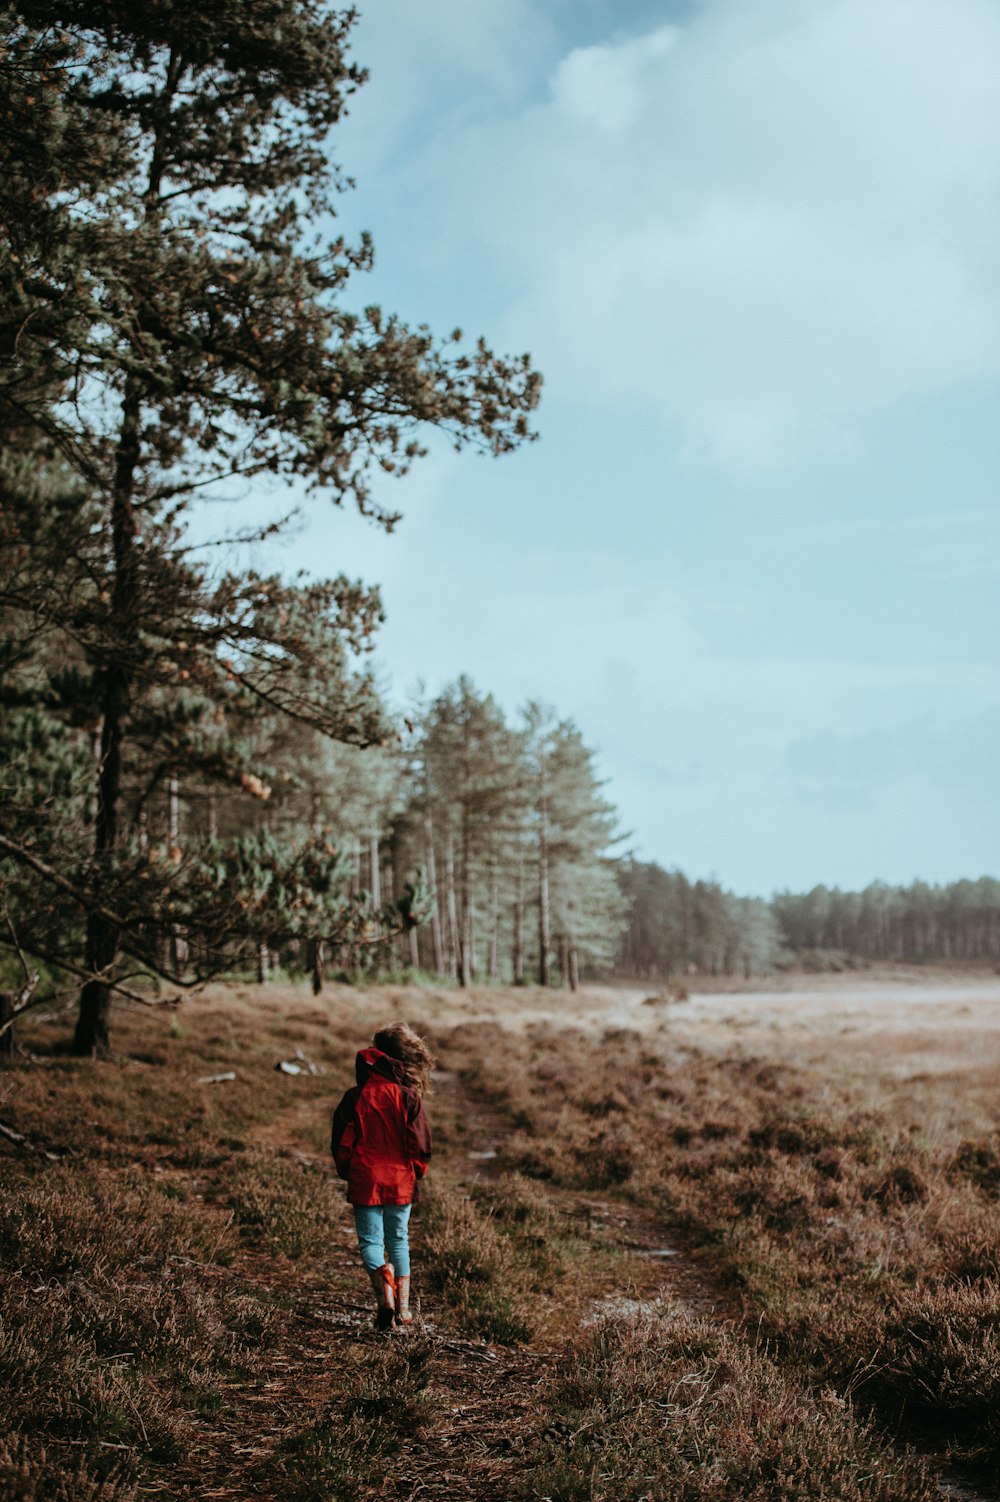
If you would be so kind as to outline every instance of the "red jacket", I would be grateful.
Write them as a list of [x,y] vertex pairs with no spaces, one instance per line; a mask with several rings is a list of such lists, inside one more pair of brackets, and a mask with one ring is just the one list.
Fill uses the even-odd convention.
[[357,1054],[356,1065],[357,1086],[345,1094],[333,1116],[331,1147],[338,1176],[348,1182],[348,1203],[361,1206],[410,1204],[414,1197],[416,1181],[425,1175],[431,1155],[430,1130],[419,1093],[405,1084],[402,1064],[371,1046]]

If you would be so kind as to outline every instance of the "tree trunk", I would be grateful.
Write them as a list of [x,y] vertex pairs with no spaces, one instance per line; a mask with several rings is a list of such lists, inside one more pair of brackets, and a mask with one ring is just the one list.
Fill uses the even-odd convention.
[[569,983],[572,991],[575,992],[579,990],[579,969],[578,952],[575,944],[571,939],[569,949]]
[[[392,906],[394,913],[398,911],[397,903],[403,890],[399,830],[394,826],[389,840],[388,851],[388,863],[383,874],[385,878],[383,889],[387,894],[385,900]],[[413,929],[406,934],[396,931],[391,941],[394,960],[394,968],[401,970],[415,963],[413,960],[414,946],[412,938]]]
[[538,973],[540,986],[547,987],[551,984],[550,949],[549,876],[547,830],[544,811],[543,810],[539,832],[539,966]]
[[432,821],[429,813],[425,819],[426,860],[428,880],[434,899],[434,905],[431,917],[431,924],[434,958],[435,973],[443,975],[445,968],[444,951],[442,939],[442,930],[437,888],[436,867]]
[[453,979],[458,977],[459,963],[459,950],[460,944],[458,928],[457,908],[454,873],[454,854],[452,837],[449,833],[446,849],[446,892],[449,939],[449,972]]
[[491,908],[489,956],[488,963],[488,979],[494,985],[499,977],[499,928],[500,922],[498,888],[498,868],[495,856],[491,865],[490,901]]
[[463,807],[462,820],[462,871],[461,894],[461,934],[459,950],[459,984],[466,988],[473,980],[473,949],[472,886],[472,873],[471,824],[468,807]]
[[13,992],[5,991],[0,991],[0,1028],[4,1028],[4,1024],[11,1023],[4,1031],[0,1031],[0,1058],[12,1056],[14,1049],[14,1029],[12,1021],[14,1013],[15,996]]
[[574,904],[571,900],[567,905],[568,918],[566,932],[564,938],[564,982],[568,983],[571,991],[576,992],[579,987],[579,977],[578,960],[574,932]]
[[325,957],[325,950],[324,941],[320,938],[313,938],[308,941],[307,953],[313,994],[318,995],[322,992],[324,981]]
[[103,726],[99,723],[91,730],[90,741],[91,757],[94,769],[94,775],[86,802],[86,811],[87,823],[91,828],[95,828],[98,820],[99,808],[99,799],[98,784],[101,763]]
[[512,959],[513,979],[514,984],[519,986],[524,983],[523,909],[523,902],[519,895],[514,906],[514,926]]
[[[175,772],[170,777],[168,787],[168,834],[171,859],[177,862],[180,858],[180,841],[181,835],[180,818],[179,780]],[[180,935],[176,925],[171,925],[168,946],[170,968],[176,973],[187,961],[187,945]]]
[[[103,672],[99,692],[103,717],[97,787],[94,852],[98,868],[106,864],[118,844],[123,765],[122,749],[131,701],[131,679],[128,648],[134,638],[138,590],[135,547],[137,527],[133,504],[133,483],[139,456],[140,399],[137,385],[131,380],[126,387],[116,460],[112,504],[112,546],[115,572],[109,611],[109,633],[119,646]],[[81,990],[73,1050],[81,1056],[106,1055],[109,1050],[109,1021],[111,1002],[111,981],[118,952],[119,933],[116,925],[100,914],[89,913],[86,926],[85,963],[88,977]]]
[[523,892],[523,865],[519,860],[514,908],[513,943],[512,965],[514,985],[524,984],[524,944],[523,923],[524,915]]
[[370,883],[371,905],[376,911],[382,907],[382,893],[381,876],[379,860],[379,838],[377,832],[371,832],[369,840]]
[[[374,936],[381,936],[381,926],[375,917],[380,911],[382,903],[382,889],[379,856],[379,838],[377,832],[372,832],[369,837],[369,879],[370,902],[373,915]],[[379,957],[377,949],[372,956],[376,969],[379,967]]]
[[270,965],[270,954],[268,945],[266,941],[261,941],[257,947],[257,969],[256,978],[258,984],[267,984]]
[[418,933],[416,927],[409,929],[408,936],[410,960],[411,965],[414,970],[419,970],[420,966],[420,962],[418,938]]

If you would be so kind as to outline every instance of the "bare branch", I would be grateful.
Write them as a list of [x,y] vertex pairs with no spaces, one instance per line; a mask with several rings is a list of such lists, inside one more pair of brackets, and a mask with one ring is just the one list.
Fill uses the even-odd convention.
[[2,903],[4,919],[11,937],[12,945],[18,956],[24,976],[24,985],[14,1000],[15,1009],[23,1010],[40,981],[38,972],[32,973],[29,969],[24,953],[21,947],[5,900]]

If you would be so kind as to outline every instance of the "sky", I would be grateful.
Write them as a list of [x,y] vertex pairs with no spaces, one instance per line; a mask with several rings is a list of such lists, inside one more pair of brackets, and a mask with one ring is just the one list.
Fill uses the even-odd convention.
[[[1000,874],[1000,507],[1000,4],[986,0],[368,0],[355,31],[354,55],[371,73],[334,140],[334,154],[358,186],[340,202],[341,229],[372,231],[378,266],[353,295],[445,333],[457,325],[503,352],[529,351],[545,379],[538,442],[499,462],[437,445],[411,474],[378,494],[405,517],[391,537],[314,497],[269,565],[379,581],[387,613],[378,662],[399,704],[422,682],[432,695],[464,671],[513,713],[531,697],[548,702],[582,729],[637,855],[746,893]],[[281,496],[254,495],[251,505],[281,508]]]

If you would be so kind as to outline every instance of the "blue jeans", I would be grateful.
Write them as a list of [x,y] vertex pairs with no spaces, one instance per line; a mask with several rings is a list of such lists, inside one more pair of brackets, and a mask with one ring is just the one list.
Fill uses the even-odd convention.
[[408,1223],[412,1205],[353,1206],[362,1263],[367,1271],[375,1271],[387,1262],[391,1264],[397,1276],[410,1276],[410,1265],[408,1235]]

